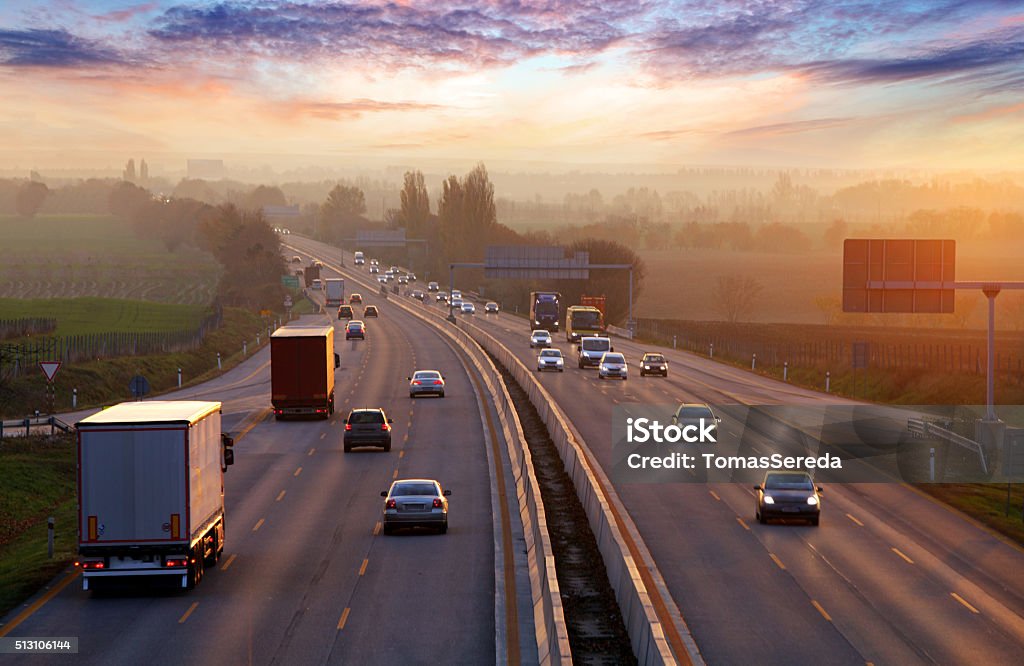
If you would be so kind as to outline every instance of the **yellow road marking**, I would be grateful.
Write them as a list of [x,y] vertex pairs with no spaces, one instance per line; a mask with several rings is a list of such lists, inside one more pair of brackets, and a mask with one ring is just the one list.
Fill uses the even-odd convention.
[[891,550],[905,561],[910,564],[914,564],[914,561],[909,557],[903,553],[898,549],[892,546]]
[[781,570],[786,570],[785,566],[779,558],[773,553],[768,553],[771,558],[777,565]]
[[399,457],[400,459],[404,458],[405,452],[406,451],[402,450],[399,453]]
[[951,596],[956,600],[967,608],[973,613],[978,614],[981,612],[955,592],[951,592]]
[[368,563],[368,558],[363,560],[362,564],[359,570],[359,576],[363,576],[365,573]]
[[271,408],[265,408],[256,414],[258,415],[245,427],[241,430],[239,434],[234,437],[234,442],[237,444],[253,429],[260,423],[272,412]]
[[845,515],[852,521],[859,526],[863,527],[864,525],[862,522],[855,517],[848,513]]
[[408,438],[408,433],[407,433],[403,435],[403,443],[408,441],[409,437]]
[[185,623],[191,614],[192,614],[199,604],[198,600],[197,602],[193,602],[186,612],[182,616],[178,621],[179,625]]
[[393,473],[393,479],[397,479],[398,473],[398,469],[395,469]]
[[283,499],[286,494],[286,490],[281,490],[275,501],[279,502]]
[[0,637],[5,636],[60,592],[79,576],[80,571],[76,568],[67,574],[63,579],[5,625],[0,628]]
[[262,517],[261,519],[260,518],[257,522],[252,529],[252,532],[256,532],[263,525],[265,521]]
[[307,455],[310,456],[314,455],[316,448],[314,447],[310,449]]
[[817,601],[812,599],[811,602],[812,604],[824,618],[824,619],[832,623],[832,619],[830,616],[825,610]]
[[411,427],[412,424],[411,419],[408,421],[407,422],[407,428]]
[[346,607],[343,612],[338,623],[337,628],[339,631],[343,629],[346,623],[350,613],[350,608]]
[[750,529],[748,525],[744,522],[742,518],[737,517],[736,519],[739,523],[744,529],[749,531]]
[[380,533],[382,525],[380,521],[378,521],[375,525],[373,531],[373,535],[376,536]]
[[322,440],[325,439],[326,435],[326,433],[321,433],[320,438],[318,438]]
[[715,499],[719,501],[721,501],[721,499],[719,495],[714,491],[713,490],[709,490],[710,495]]
[[297,468],[293,475],[294,476],[296,477],[300,475],[302,471],[303,468],[301,466]]
[[236,559],[236,554],[232,554],[220,568],[223,571],[227,570]]

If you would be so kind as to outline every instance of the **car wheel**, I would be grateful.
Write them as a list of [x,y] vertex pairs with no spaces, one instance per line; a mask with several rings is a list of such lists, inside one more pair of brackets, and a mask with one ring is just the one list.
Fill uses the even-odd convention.
[[758,512],[757,514],[756,512],[756,518],[759,524],[763,524],[762,525],[767,523],[767,519],[765,517],[762,513]]
[[409,395],[410,399],[415,399],[416,397],[417,396],[413,393],[410,393]]
[[444,398],[445,397],[445,393],[442,391],[440,394],[440,398]]
[[560,368],[559,367],[558,372],[564,372],[564,368]]
[[448,525],[445,521],[439,529],[440,534],[446,534],[448,530]]
[[810,520],[810,524],[815,527],[818,527],[820,523],[820,516],[815,516]]
[[384,453],[385,452],[390,452],[391,448],[391,442],[389,439],[383,446]]
[[389,535],[393,534],[393,530],[394,531],[392,526],[387,524],[388,523],[384,523],[382,529],[383,534],[385,535]]
[[343,448],[345,453],[351,452],[352,448],[350,444],[349,443],[345,443]]

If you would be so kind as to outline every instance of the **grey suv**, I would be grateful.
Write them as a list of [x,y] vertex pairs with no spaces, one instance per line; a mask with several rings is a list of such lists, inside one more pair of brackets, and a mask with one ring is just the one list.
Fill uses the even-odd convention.
[[349,452],[355,447],[369,446],[380,447],[386,452],[391,450],[391,424],[393,420],[386,417],[384,410],[380,408],[364,408],[352,410],[344,421],[345,427],[343,443],[345,453]]

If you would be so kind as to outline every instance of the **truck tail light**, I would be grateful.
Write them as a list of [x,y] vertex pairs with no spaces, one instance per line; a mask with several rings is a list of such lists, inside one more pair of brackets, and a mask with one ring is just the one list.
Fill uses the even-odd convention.
[[170,568],[175,568],[186,567],[188,564],[188,559],[185,557],[170,557],[165,560],[165,567]]
[[436,508],[443,508],[443,504],[441,499],[439,498],[434,498],[433,501],[433,507]]
[[386,503],[386,508],[391,509],[395,509],[397,508],[397,504],[395,499],[388,499]]
[[105,561],[86,561],[81,564],[83,570],[101,570],[105,568]]

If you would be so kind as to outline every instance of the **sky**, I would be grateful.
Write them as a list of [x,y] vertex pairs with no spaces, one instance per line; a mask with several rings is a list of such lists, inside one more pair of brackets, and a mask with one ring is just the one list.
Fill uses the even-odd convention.
[[480,2],[437,0],[242,2],[0,0],[0,166],[99,167],[141,157],[182,156],[244,160],[246,155],[312,156],[341,162],[364,159],[407,164],[448,159],[540,165],[706,165],[844,168],[1020,169],[1024,152],[1024,1],[967,0],[800,0],[648,2],[643,0],[488,0]]

